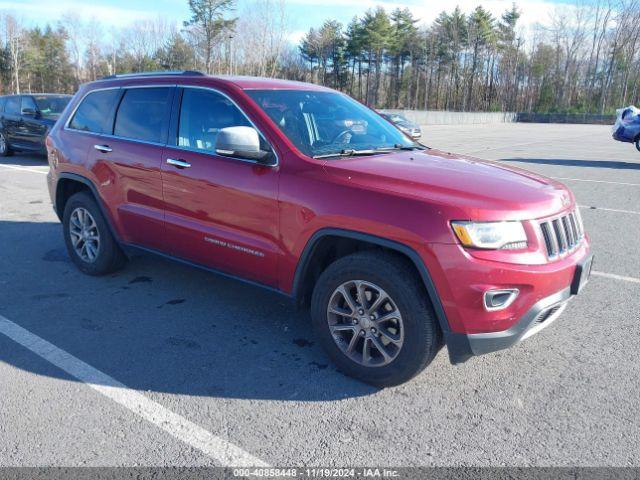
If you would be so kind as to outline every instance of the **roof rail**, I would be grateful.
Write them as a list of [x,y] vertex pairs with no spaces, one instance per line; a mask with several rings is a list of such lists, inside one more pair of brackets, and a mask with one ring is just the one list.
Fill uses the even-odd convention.
[[121,74],[117,74],[106,76],[101,78],[101,80],[104,80],[122,78],[149,77],[158,76],[174,76],[178,75],[195,76],[204,76],[205,74],[199,71],[184,70],[182,71],[156,71],[144,72]]

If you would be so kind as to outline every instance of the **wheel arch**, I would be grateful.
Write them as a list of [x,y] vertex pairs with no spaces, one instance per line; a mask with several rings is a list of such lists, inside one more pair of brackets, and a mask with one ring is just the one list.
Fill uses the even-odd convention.
[[[393,252],[406,259],[415,269],[421,279],[429,299],[433,307],[438,323],[445,338],[450,331],[448,321],[434,283],[428,269],[419,255],[414,249],[402,243],[362,232],[331,228],[325,228],[314,233],[305,246],[295,271],[293,285],[292,296],[301,306],[307,303],[315,280],[321,271],[313,271],[319,260],[321,266],[331,255],[326,251],[327,239],[332,247],[333,240],[337,239],[342,242],[342,249],[354,249],[346,254],[361,250],[380,248]],[[356,245],[361,248],[354,248]]]
[[83,176],[76,174],[67,172],[63,172],[58,175],[56,184],[54,209],[59,219],[63,221],[64,210],[66,203],[71,196],[81,191],[87,191],[92,195],[98,206],[106,222],[111,233],[118,244],[121,244],[120,238],[116,229],[114,228],[111,217],[104,205],[102,199],[98,193],[97,189],[91,180]]

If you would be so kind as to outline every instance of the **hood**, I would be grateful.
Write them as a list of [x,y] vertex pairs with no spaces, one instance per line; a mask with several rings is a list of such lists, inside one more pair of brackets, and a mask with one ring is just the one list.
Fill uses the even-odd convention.
[[329,174],[356,187],[392,192],[397,195],[421,199],[444,208],[457,210],[458,219],[481,220],[520,220],[540,218],[555,214],[574,205],[573,194],[561,183],[526,170],[495,162],[481,160],[471,157],[451,154],[431,149],[422,151],[404,151],[381,155],[343,158],[327,160],[324,167]]

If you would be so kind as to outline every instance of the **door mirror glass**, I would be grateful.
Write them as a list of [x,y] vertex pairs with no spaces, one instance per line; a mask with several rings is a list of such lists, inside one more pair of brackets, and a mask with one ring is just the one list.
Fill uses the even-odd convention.
[[270,151],[261,150],[260,145],[260,138],[259,134],[255,128],[248,126],[233,126],[220,129],[216,139],[215,152],[221,155],[256,160],[262,163],[271,163],[272,155]]

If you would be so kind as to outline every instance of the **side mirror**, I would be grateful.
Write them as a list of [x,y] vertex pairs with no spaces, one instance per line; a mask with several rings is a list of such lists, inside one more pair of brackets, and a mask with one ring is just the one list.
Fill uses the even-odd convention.
[[35,109],[27,107],[22,109],[21,112],[22,115],[29,116],[37,117],[38,113]]
[[259,134],[255,128],[246,126],[234,126],[221,129],[216,138],[215,150],[218,154],[226,156],[255,160],[261,163],[270,164],[273,159],[273,154],[269,151],[260,150],[260,139]]

